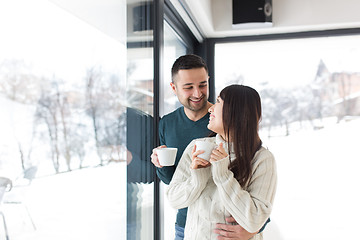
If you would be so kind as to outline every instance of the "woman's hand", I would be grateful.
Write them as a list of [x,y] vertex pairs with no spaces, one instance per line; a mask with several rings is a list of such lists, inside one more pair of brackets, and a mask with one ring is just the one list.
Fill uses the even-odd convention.
[[204,150],[200,150],[196,151],[196,145],[194,145],[194,147],[192,151],[192,160],[191,167],[192,169],[196,169],[208,167],[211,165],[210,162],[199,157],[196,157],[200,154],[204,153]]
[[222,159],[228,156],[228,152],[227,154],[223,146],[223,143],[220,143],[218,147],[213,150],[212,153],[210,157],[210,162],[217,161]]

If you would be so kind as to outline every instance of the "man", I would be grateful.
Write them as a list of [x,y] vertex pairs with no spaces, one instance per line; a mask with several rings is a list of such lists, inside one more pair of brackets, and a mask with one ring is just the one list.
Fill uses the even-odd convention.
[[[209,115],[208,110],[212,104],[208,100],[208,82],[209,78],[208,73],[208,69],[203,59],[195,55],[192,54],[179,57],[172,66],[172,81],[170,84],[173,91],[177,96],[179,101],[183,106],[162,118],[159,123],[160,148],[165,147],[177,147],[178,150],[174,166],[168,166],[164,167],[160,165],[154,148],[151,158],[152,163],[157,167],[157,175],[165,184],[169,184],[175,171],[177,165],[186,147],[193,139],[210,136],[211,132],[207,127],[209,120]],[[237,222],[231,217],[227,219],[229,224],[217,224],[217,229],[213,230],[220,235],[219,239],[232,239],[247,240],[257,233],[249,233],[239,225],[230,225]],[[175,227],[175,240],[180,240],[184,238],[184,231],[186,219],[187,208],[178,210]]]

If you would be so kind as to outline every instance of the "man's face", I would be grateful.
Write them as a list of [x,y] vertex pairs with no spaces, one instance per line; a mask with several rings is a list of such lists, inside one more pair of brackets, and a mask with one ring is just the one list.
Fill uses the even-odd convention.
[[204,68],[195,68],[197,69],[180,70],[175,77],[174,82],[170,84],[174,92],[177,96],[181,104],[186,108],[190,110],[195,112],[203,110],[206,107],[208,98],[208,82],[209,76]]

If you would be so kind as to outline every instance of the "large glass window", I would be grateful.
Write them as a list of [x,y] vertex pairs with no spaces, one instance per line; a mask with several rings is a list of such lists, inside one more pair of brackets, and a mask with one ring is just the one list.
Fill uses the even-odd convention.
[[153,128],[153,113],[154,95],[153,86],[154,82],[153,25],[151,17],[153,13],[153,1],[144,1],[132,0],[127,2],[127,86],[126,90],[127,96],[125,103],[127,110],[126,118],[127,158],[127,240],[153,239],[154,217],[154,167],[150,160],[150,156],[154,145]]
[[165,20],[164,22],[164,77],[164,81],[161,86],[164,94],[163,98],[163,105],[160,109],[161,111],[160,115],[162,116],[171,112],[181,105],[176,96],[172,90],[170,86],[171,80],[172,82],[171,75],[171,69],[173,64],[177,58],[187,53],[187,48],[186,46],[180,37],[169,25]]
[[[126,111],[126,54],[125,30],[121,41],[113,38],[54,4],[44,0],[29,1],[25,0],[0,2],[0,128],[0,177],[11,180],[13,188],[9,191],[0,193],[4,197],[0,209],[5,217],[9,239],[53,239],[126,239],[126,197],[124,193],[126,189],[126,144],[124,118]],[[126,19],[120,22],[114,23],[120,29],[126,29]],[[3,222],[0,220],[0,238],[4,240]],[[117,14],[125,17],[125,12],[120,12]],[[125,3],[120,6],[125,11]]]
[[[181,105],[180,104],[176,96],[172,90],[170,86],[171,81],[171,69],[173,64],[178,57],[187,53],[187,49],[180,37],[176,33],[169,25],[165,20],[164,22],[164,81],[161,85],[161,93],[163,93],[163,97],[161,97],[161,102],[160,115],[162,116],[171,112]],[[167,186],[161,181],[161,205],[163,212],[163,216],[164,234],[164,239],[173,239],[175,235],[176,210],[170,206],[165,195],[164,190]]]
[[258,90],[262,98],[263,112],[260,132],[263,142],[275,155],[278,169],[278,187],[270,222],[264,232],[266,238],[275,240],[286,239],[339,239],[354,238],[354,231],[357,227],[357,217],[360,213],[360,194],[358,190],[360,164],[356,150],[358,145],[357,134],[360,130],[360,58],[359,35],[354,36],[326,37],[299,39],[215,44],[215,61],[216,93],[229,84],[237,83],[251,86]]

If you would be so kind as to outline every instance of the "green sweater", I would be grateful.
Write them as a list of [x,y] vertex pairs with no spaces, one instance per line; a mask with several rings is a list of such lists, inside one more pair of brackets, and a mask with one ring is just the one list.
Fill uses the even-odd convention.
[[[169,184],[172,178],[183,152],[187,146],[193,139],[206,137],[210,135],[211,131],[207,127],[209,120],[209,113],[199,120],[195,122],[189,119],[186,115],[184,111],[184,107],[181,107],[173,112],[167,115],[163,116],[159,123],[159,131],[160,145],[165,145],[168,147],[174,147],[178,148],[175,165],[161,168],[157,168],[157,175],[165,184]],[[178,210],[176,221],[177,225],[184,228],[185,226],[187,212],[187,208],[183,208]]]

